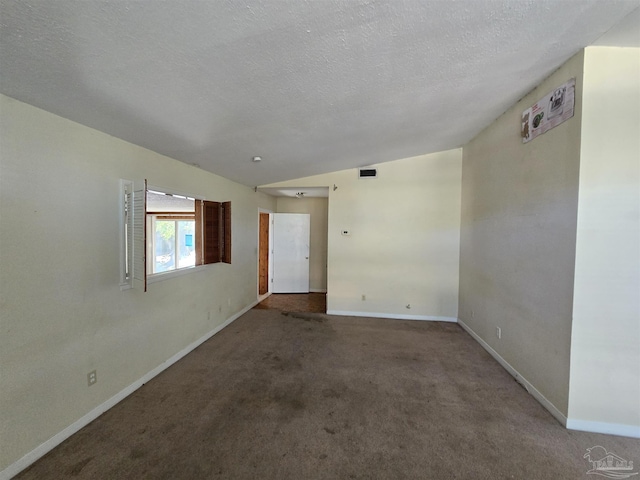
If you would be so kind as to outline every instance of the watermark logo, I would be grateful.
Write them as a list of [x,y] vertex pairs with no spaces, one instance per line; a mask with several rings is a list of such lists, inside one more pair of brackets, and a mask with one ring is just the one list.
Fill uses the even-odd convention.
[[640,472],[634,470],[633,462],[624,459],[612,452],[607,452],[605,448],[599,445],[587,449],[587,453],[583,457],[591,463],[592,469],[586,472],[588,474],[600,475],[608,478],[619,479],[625,479],[636,475]]

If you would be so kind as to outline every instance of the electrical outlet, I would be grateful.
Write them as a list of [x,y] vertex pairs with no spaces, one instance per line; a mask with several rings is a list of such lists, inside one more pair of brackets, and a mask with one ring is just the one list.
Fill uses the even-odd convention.
[[366,301],[366,295],[364,294],[362,294],[361,299],[362,301]]
[[90,386],[94,385],[97,381],[97,373],[95,369],[87,374],[87,378],[88,386]]
[[500,327],[496,327],[496,335],[498,339],[501,339],[501,329]]

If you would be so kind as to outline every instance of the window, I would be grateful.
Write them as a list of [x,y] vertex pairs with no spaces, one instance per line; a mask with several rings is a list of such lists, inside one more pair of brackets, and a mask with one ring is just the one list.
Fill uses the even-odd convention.
[[152,273],[156,273],[194,266],[196,258],[194,240],[195,219],[193,216],[189,217],[158,215],[151,215],[152,248],[153,252],[151,258]]
[[171,272],[219,262],[231,263],[231,202],[213,202],[147,188],[146,182],[138,184],[131,182],[123,181],[122,193],[123,209],[122,236],[123,240],[121,285],[129,285],[146,291],[147,276],[165,275]]
[[147,232],[147,258],[151,261],[147,261],[147,274],[155,274],[195,266],[196,262],[195,227],[196,220],[195,209],[196,200],[188,197],[149,190],[147,194],[147,209],[146,224]]

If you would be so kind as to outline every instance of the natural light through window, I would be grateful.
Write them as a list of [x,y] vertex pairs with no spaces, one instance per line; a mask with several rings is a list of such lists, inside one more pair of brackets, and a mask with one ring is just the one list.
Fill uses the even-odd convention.
[[152,231],[154,232],[153,273],[158,273],[187,267],[194,266],[196,258],[194,244],[195,219],[176,219],[169,217],[154,215]]
[[195,199],[177,195],[173,195],[149,190],[147,194],[147,224],[149,234],[147,239],[148,259],[149,274],[161,273],[196,266],[195,229]]

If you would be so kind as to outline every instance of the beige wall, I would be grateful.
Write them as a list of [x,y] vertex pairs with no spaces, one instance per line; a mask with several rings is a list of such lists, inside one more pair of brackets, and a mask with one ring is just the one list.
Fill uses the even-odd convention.
[[[435,318],[453,320],[457,319],[461,149],[378,164],[378,179],[357,179],[357,169],[348,170],[270,185],[284,187],[300,187],[337,186],[337,190],[329,189],[327,307],[329,312],[402,318]],[[341,235],[343,229],[352,232],[349,236]]]
[[276,203],[276,213],[299,213],[310,214],[310,262],[309,287],[311,292],[326,292],[327,286],[327,248],[328,218],[328,198],[304,198],[278,197]]
[[[580,149],[582,75],[583,57],[580,52],[464,147],[462,175],[462,208],[459,319],[538,391],[538,396],[558,418],[566,417],[568,407],[573,286]],[[526,144],[520,138],[520,114],[553,88],[576,76],[575,117]],[[501,339],[497,339],[496,326],[501,328]]]
[[569,426],[582,429],[593,429],[593,422],[623,426],[616,431],[640,436],[640,134],[640,49],[592,47],[585,50],[583,109],[577,235],[569,413],[571,418]]
[[[258,207],[275,210],[275,200],[253,190],[0,95],[1,122],[0,127],[0,293],[0,363],[2,367],[0,395],[0,472],[130,385],[255,301],[257,296],[257,263]],[[233,263],[204,266],[196,272],[150,285],[148,293],[119,289],[119,183],[119,179],[148,179],[151,184],[216,200],[232,200]],[[87,387],[87,372],[96,369],[98,381],[93,387]]]

